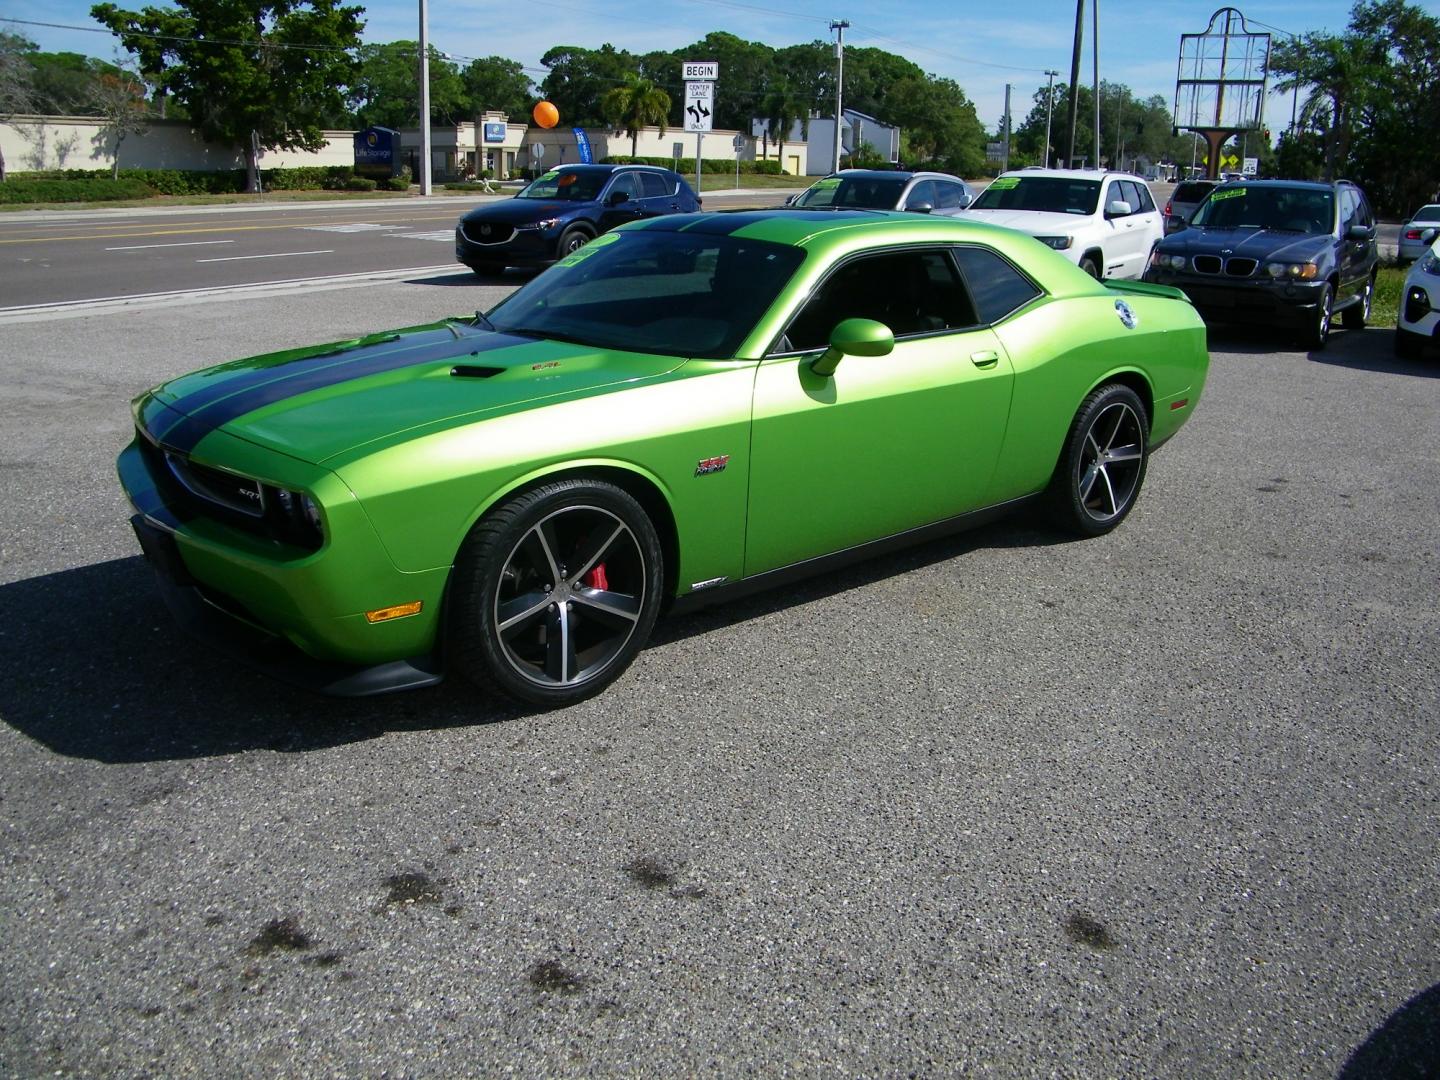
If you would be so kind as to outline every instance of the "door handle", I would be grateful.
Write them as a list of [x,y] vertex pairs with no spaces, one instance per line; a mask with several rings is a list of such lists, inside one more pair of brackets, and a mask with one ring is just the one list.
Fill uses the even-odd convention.
[[993,350],[983,350],[971,353],[971,359],[975,366],[982,368],[987,368],[993,366],[998,363],[998,353]]

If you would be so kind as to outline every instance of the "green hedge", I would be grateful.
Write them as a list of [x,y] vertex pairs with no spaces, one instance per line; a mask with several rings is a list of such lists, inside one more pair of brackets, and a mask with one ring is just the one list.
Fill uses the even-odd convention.
[[66,179],[61,178],[21,179],[10,179],[0,185],[0,204],[100,201],[152,198],[156,192],[143,181],[130,178],[112,180],[106,172],[104,178]]
[[[779,160],[740,160],[740,174],[781,175],[783,169]],[[645,164],[675,169],[675,158],[651,157],[609,156],[604,159],[604,163],[615,164]],[[733,175],[737,169],[734,158],[703,159],[703,173],[728,172]],[[695,169],[695,158],[680,158],[678,172],[694,174]]]
[[[173,196],[207,194],[233,194],[245,191],[246,170],[201,171],[170,169],[120,169],[119,178],[142,181],[158,193]],[[306,166],[261,170],[261,180],[265,190],[344,190],[355,172],[351,166]],[[110,180],[111,173],[108,169],[92,170],[68,169],[23,174],[23,179]]]

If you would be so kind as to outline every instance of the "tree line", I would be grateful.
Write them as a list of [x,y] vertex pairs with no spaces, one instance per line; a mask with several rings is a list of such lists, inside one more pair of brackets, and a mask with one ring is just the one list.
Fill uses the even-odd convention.
[[[318,148],[324,128],[418,125],[417,42],[360,43],[364,8],[334,0],[178,0],[174,7],[124,10],[109,2],[94,5],[91,15],[113,32],[130,58],[117,64],[71,53],[43,53],[21,36],[0,31],[0,121],[19,112],[103,115],[118,145],[153,114],[190,120],[208,140],[245,149],[253,174],[259,149]],[[1270,66],[1277,90],[1295,93],[1296,121],[1272,152],[1268,132],[1251,138],[1235,151],[1260,158],[1263,175],[1358,178],[1380,207],[1403,211],[1440,185],[1440,92],[1440,19],[1405,0],[1358,0],[1343,34],[1312,33],[1275,41]],[[720,63],[714,126],[740,130],[782,144],[796,131],[806,139],[811,116],[833,116],[835,66],[831,43],[819,40],[777,48],[720,31],[673,50],[634,53],[622,48],[555,45],[541,57],[546,74],[536,83],[518,62],[498,55],[459,62],[430,49],[431,122],[454,125],[494,108],[521,120],[541,96],[557,105],[563,125],[635,132],[646,126],[683,127],[681,61],[703,59]],[[901,161],[971,176],[984,171],[988,133],[960,85],[882,48],[850,47],[845,54],[844,105],[902,129]],[[1117,81],[1100,86],[1100,142],[1094,146],[1094,88],[1078,86],[1077,157],[1114,166],[1145,159],[1188,165],[1196,155],[1193,137],[1173,131],[1169,103],[1159,95],[1142,98]],[[1011,165],[1052,162],[1068,150],[1069,86],[1037,86],[1012,133]],[[1047,112],[1052,138],[1045,146]]]

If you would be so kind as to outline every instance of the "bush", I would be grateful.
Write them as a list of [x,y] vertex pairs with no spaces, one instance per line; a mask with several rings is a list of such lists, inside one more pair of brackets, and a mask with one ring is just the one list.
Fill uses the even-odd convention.
[[405,192],[409,190],[410,186],[410,180],[404,176],[394,176],[381,181],[381,186],[384,190],[399,192]]
[[375,191],[378,185],[376,181],[367,177],[351,176],[344,183],[344,189],[350,191]]
[[265,190],[342,190],[355,173],[352,166],[302,166],[289,168],[278,168],[262,171],[262,180]]
[[[740,174],[781,175],[783,170],[779,160],[740,160]],[[646,164],[669,168],[676,168],[675,158],[649,157],[610,156],[603,159],[606,164]],[[736,163],[733,158],[703,158],[703,173],[735,173]],[[695,158],[681,158],[677,169],[680,173],[693,175],[695,168]]]
[[153,198],[155,192],[150,186],[139,180],[128,178],[113,181],[106,172],[103,178],[75,178],[12,179],[0,185],[0,203],[73,202]]
[[472,181],[460,181],[443,184],[446,190],[461,191],[470,191],[483,192],[487,190],[484,182]]

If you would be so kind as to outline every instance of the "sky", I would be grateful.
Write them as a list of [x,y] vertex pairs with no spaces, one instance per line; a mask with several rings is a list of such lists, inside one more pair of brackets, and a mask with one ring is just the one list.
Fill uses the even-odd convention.
[[[606,42],[634,53],[678,49],[717,29],[777,47],[817,40],[834,41],[829,22],[848,19],[845,45],[876,47],[904,56],[929,73],[955,80],[975,103],[982,124],[995,129],[1003,113],[1005,85],[1011,82],[1013,123],[1018,127],[1050,68],[1069,79],[1075,7],[1066,0],[1010,0],[998,6],[967,0],[825,0],[778,0],[775,4],[737,0],[547,0],[539,9],[514,0],[429,0],[430,39],[434,47],[460,61],[493,54],[519,61],[537,84],[545,75],[539,57],[559,43],[594,48]],[[1121,2],[1100,0],[1099,62],[1101,79],[1126,84],[1140,97],[1158,94],[1173,100],[1180,34],[1203,32],[1221,0]],[[111,59],[118,45],[110,35],[33,23],[96,27],[89,16],[90,0],[0,0],[0,21],[0,28],[25,34],[46,51],[74,51]],[[1255,30],[1301,34],[1310,31],[1342,32],[1348,21],[1352,0],[1264,0],[1237,4]],[[366,42],[417,38],[417,0],[354,0],[366,6]],[[1276,131],[1289,122],[1289,101],[1271,100],[1266,118]],[[1090,6],[1087,2],[1082,82],[1091,81]],[[156,6],[153,0],[117,0],[121,8]],[[1440,0],[1422,0],[1419,7],[1440,16]],[[726,92],[725,71],[721,69],[717,95]]]

